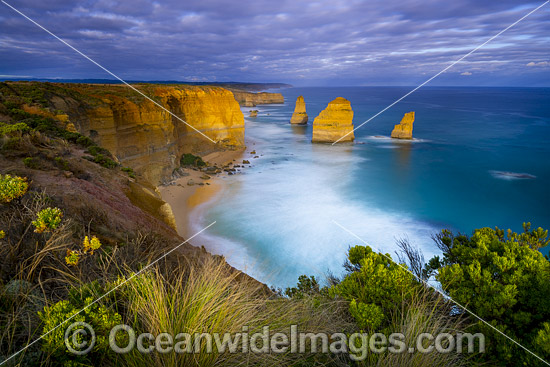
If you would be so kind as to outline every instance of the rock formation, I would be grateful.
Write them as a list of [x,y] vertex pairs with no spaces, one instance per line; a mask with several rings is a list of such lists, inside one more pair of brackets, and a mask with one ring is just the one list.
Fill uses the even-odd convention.
[[306,112],[306,107],[305,102],[303,96],[299,96],[296,101],[295,109],[290,121],[291,124],[295,124],[300,125],[307,124],[308,120],[308,116]]
[[249,116],[252,117],[256,117],[258,116],[258,112],[260,111],[257,110],[250,110],[249,112]]
[[235,148],[244,146],[244,117],[232,93],[220,87],[192,86],[135,85],[136,87],[159,103],[175,115],[216,142],[215,144],[177,118],[125,86],[86,85],[80,84],[64,84],[62,90],[56,90],[56,96],[50,99],[56,108],[69,116],[68,123],[72,123],[79,132],[89,136],[102,146],[110,151],[123,165],[131,167],[155,185],[165,179],[170,177],[174,168],[178,167],[182,154],[190,152],[197,154],[218,149]]
[[413,124],[415,117],[415,111],[410,112],[406,113],[399,124],[395,125],[393,130],[391,133],[391,138],[402,139],[412,139]]
[[240,105],[246,107],[255,107],[256,105],[269,104],[280,104],[284,103],[284,98],[281,93],[273,93],[263,92],[255,93],[242,91],[232,90],[235,98]]
[[339,140],[339,142],[350,142],[354,140],[353,125],[353,113],[350,102],[347,99],[339,97],[328,104],[328,106],[314,119],[313,126],[313,133],[312,142],[320,142],[333,143]]

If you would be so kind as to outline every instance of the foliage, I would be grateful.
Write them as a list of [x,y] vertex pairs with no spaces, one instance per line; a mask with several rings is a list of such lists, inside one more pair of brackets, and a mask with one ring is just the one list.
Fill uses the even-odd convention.
[[127,173],[129,177],[135,179],[136,177],[135,173],[132,168],[128,167],[122,167],[121,169],[122,171]]
[[[462,304],[495,327],[521,343],[529,349],[536,350],[542,358],[550,358],[550,344],[543,342],[549,338],[549,330],[547,322],[550,318],[550,262],[536,249],[548,245],[547,232],[539,228],[531,232],[529,223],[524,223],[524,233],[519,234],[508,230],[506,237],[501,229],[482,228],[475,230],[471,236],[453,234],[445,229],[436,237],[436,241],[443,254],[442,260],[438,256],[430,261],[429,267],[450,297]],[[476,328],[485,334],[492,343],[488,343],[486,358],[490,360],[497,360],[500,364],[533,365],[533,357],[510,342],[500,342],[502,337],[490,327],[478,321]]]
[[61,209],[48,207],[49,208],[44,209],[37,213],[37,219],[31,223],[35,226],[35,232],[39,233],[46,232],[50,232],[54,230],[58,227],[61,222],[63,215]]
[[93,254],[95,250],[99,249],[102,245],[98,238],[96,236],[92,236],[91,241],[88,236],[85,236],[85,238],[83,242],[83,248],[85,253],[90,252],[90,254]]
[[347,267],[351,272],[339,283],[331,287],[329,293],[334,296],[338,295],[350,302],[350,313],[362,329],[374,330],[388,325],[390,313],[398,306],[411,297],[418,284],[412,274],[407,271],[403,266],[392,261],[390,255],[377,253],[367,246],[356,246],[349,249],[348,259],[349,263]]
[[26,167],[33,169],[38,169],[39,167],[39,165],[35,158],[31,157],[27,157],[23,159],[23,162]]
[[27,180],[28,179],[16,176],[11,176],[8,174],[4,175],[0,175],[0,203],[8,203],[15,199],[20,197],[24,195],[28,189],[28,185]]
[[66,264],[73,266],[77,266],[80,260],[80,256],[78,251],[68,249],[67,252],[65,259]]
[[[102,360],[110,349],[108,337],[110,330],[115,326],[122,323],[122,318],[120,314],[102,304],[93,302],[104,291],[95,283],[84,285],[81,289],[74,288],[69,291],[69,299],[60,301],[38,313],[40,318],[44,322],[43,331],[45,335],[42,342],[42,349],[60,365],[68,366],[73,365],[89,365],[91,361],[95,364]],[[93,349],[86,355],[78,356],[70,353],[65,344],[64,338],[67,327],[75,322],[84,322],[90,325],[95,332],[96,340]],[[124,334],[120,333],[116,336],[118,345],[123,345],[128,342]],[[77,334],[76,338],[79,343],[83,341],[82,335]],[[64,323],[64,327],[55,328],[62,323]],[[71,317],[70,321],[65,321]]]
[[0,230],[0,239],[4,239],[6,235],[4,231],[2,230]]
[[318,282],[314,276],[309,277],[305,275],[299,276],[297,287],[290,287],[285,290],[285,294],[287,297],[300,299],[307,296],[311,296],[320,292],[319,286]]
[[24,133],[30,131],[30,127],[27,124],[23,123],[8,124],[0,122],[0,136],[5,135],[10,135],[16,133]]
[[69,165],[68,161],[67,161],[60,157],[56,157],[55,156],[54,161],[58,167],[64,170],[68,171],[69,169]]
[[184,153],[180,160],[180,165],[183,166],[190,166],[201,167],[206,166],[206,164],[201,157],[188,153],[185,154]]

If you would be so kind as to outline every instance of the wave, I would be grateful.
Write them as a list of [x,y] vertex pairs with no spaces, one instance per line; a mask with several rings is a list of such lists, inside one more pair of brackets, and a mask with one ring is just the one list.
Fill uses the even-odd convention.
[[536,176],[528,173],[521,173],[506,171],[502,171],[490,170],[489,173],[495,178],[505,180],[521,180],[532,179],[536,179]]

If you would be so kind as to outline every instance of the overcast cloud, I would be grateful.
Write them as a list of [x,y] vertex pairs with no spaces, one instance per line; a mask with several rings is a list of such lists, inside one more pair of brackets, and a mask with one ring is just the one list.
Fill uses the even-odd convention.
[[[320,1],[280,0],[276,1],[170,0],[151,1],[139,0],[98,0],[78,1],[52,0],[7,0],[10,4],[124,79],[139,80],[237,81],[286,82],[296,85],[410,85],[419,84],[542,3],[505,0],[446,0],[376,0],[368,1],[340,0]],[[503,85],[550,86],[550,4],[546,6],[432,82],[431,85]],[[4,5],[0,3],[0,77],[75,78],[111,78],[106,73]]]

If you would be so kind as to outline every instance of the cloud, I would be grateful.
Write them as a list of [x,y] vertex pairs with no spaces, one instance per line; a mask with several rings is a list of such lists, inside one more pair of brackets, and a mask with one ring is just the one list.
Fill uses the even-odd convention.
[[[421,7],[419,0],[322,0],[315,2],[304,0],[248,0],[242,1],[218,0],[165,0],[161,2],[144,0],[88,0],[84,3],[64,0],[19,0],[17,6],[21,11],[122,78],[134,80],[181,80],[192,78],[223,81],[277,81],[293,83],[356,85],[394,84],[409,85],[421,83],[428,76],[433,75],[521,17],[538,4],[518,0],[454,0],[424,0]],[[35,77],[102,78],[110,76],[16,13],[1,4],[0,69],[4,74],[31,75]],[[543,10],[534,14],[462,61],[460,68],[476,71],[476,82],[483,75],[489,83],[502,80],[508,75],[521,79],[521,75],[533,75],[534,70],[526,70],[522,60],[543,60],[547,58],[547,35],[550,30]],[[451,84],[465,80],[457,72],[443,74],[431,83]],[[540,80],[550,81],[544,74]]]
[[463,72],[459,75],[465,76],[469,76],[473,74],[471,72],[465,71],[466,72]]
[[541,61],[543,62],[530,62],[527,64],[525,65],[528,67],[537,67],[535,66],[541,67],[545,67],[550,65],[550,62],[546,61]]

